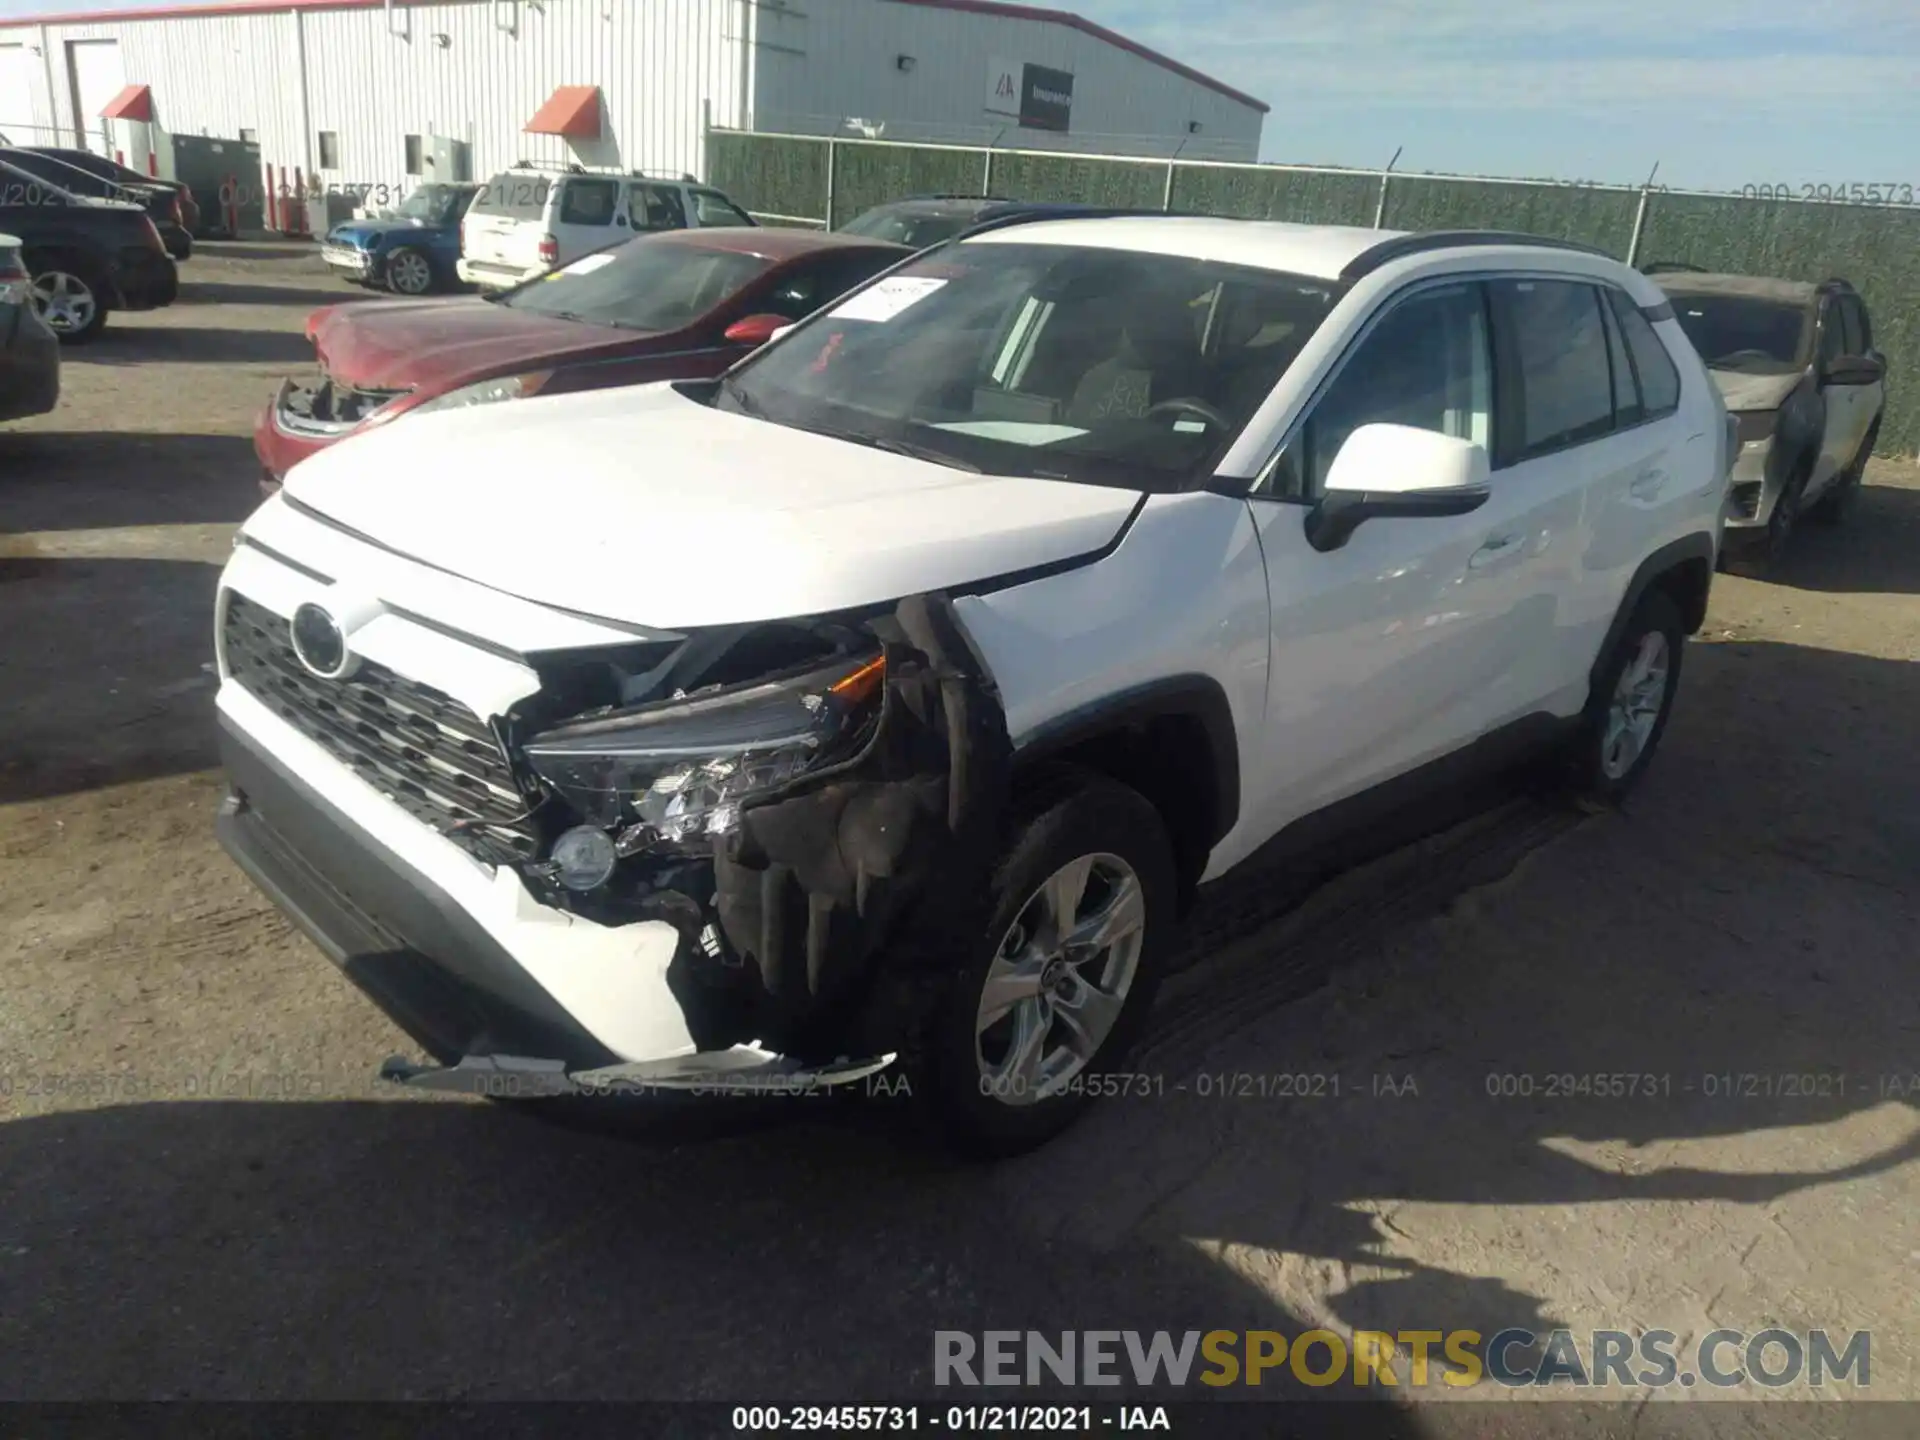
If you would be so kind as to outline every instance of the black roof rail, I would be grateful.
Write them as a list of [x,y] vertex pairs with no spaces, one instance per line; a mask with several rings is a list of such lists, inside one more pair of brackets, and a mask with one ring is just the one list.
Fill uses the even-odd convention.
[[1832,277],[1820,283],[1818,289],[1833,289],[1854,292],[1855,288],[1850,281],[1839,277]]
[[1653,262],[1639,267],[1641,273],[1649,276],[1660,273],[1687,273],[1704,274],[1711,273],[1703,267],[1683,262]]
[[1350,282],[1359,279],[1394,261],[1410,256],[1439,250],[1491,245],[1526,246],[1567,250],[1614,259],[1619,258],[1602,249],[1582,243],[1523,233],[1489,231],[1449,231],[1409,234],[1383,240],[1359,254],[1343,268],[1339,279]]

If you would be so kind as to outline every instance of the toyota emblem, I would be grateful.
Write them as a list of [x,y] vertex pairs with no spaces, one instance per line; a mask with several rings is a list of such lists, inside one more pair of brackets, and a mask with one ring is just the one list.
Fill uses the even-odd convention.
[[348,649],[344,632],[335,617],[322,606],[310,602],[301,604],[295,611],[291,623],[291,643],[295,654],[305,668],[320,678],[339,679],[349,674],[358,660]]

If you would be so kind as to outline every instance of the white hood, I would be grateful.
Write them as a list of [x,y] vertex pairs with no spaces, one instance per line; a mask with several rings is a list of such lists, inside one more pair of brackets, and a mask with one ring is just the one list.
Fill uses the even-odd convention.
[[584,614],[667,630],[832,612],[1062,561],[1108,545],[1140,497],[1136,491],[1055,481],[981,476],[711,409],[662,384],[489,405],[396,420],[328,448],[292,468],[284,485],[290,499],[404,554],[509,594]]

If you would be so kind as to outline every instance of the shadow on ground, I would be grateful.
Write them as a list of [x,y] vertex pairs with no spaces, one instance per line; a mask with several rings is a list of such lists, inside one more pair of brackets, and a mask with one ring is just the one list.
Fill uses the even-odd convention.
[[[0,1341],[12,1394],[201,1397],[931,1398],[934,1329],[1303,1330],[1330,1318],[1354,1327],[1500,1330],[1562,1323],[1554,1302],[1506,1279],[1511,1229],[1557,1213],[1580,1273],[1636,1295],[1716,1247],[1736,1269],[1756,1250],[1733,1218],[1649,1228],[1628,1204],[1675,1200],[1762,1208],[1784,1227],[1782,1204],[1847,1180],[1865,1186],[1920,1153],[1870,1079],[1912,1067],[1920,1010],[1911,981],[1920,779],[1908,756],[1920,689],[1914,667],[1788,645],[1697,645],[1666,750],[1629,809],[1583,822],[1493,886],[1467,893],[1430,846],[1416,864],[1394,856],[1326,886],[1295,913],[1345,909],[1343,928],[1284,922],[1201,962],[1168,997],[1177,1017],[1200,994],[1210,1021],[1158,1028],[1134,1067],[1159,1093],[1109,1101],[1050,1149],[994,1168],[960,1168],[917,1140],[903,1100],[799,1101],[778,1123],[705,1139],[681,1117],[642,1139],[601,1139],[473,1103],[264,1102],[301,1082],[257,1073],[233,1103],[207,1103],[221,1081],[168,1073],[164,1056],[128,1056],[154,1097],[0,1125]],[[1286,1433],[1615,1434],[1582,1410],[1389,1412],[1368,1392]],[[1815,1434],[1801,1409],[1655,1406],[1640,1433]],[[1778,1126],[1879,1123],[1866,1142],[1802,1146],[1803,1164],[1740,1164],[1741,1139]],[[1423,1233],[1419,1206],[1466,1207],[1484,1242],[1441,1254]],[[1554,1095],[1539,1086],[1563,1073],[1665,1077],[1632,1097]],[[1235,1091],[1225,1076],[1337,1075],[1342,1092],[1305,1099]],[[1850,1076],[1796,1095],[1751,1093],[1740,1076]],[[1321,994],[1275,1007],[1268,979],[1284,968]],[[1368,1093],[1379,1074],[1417,1080],[1417,1096]],[[1536,1076],[1532,1093],[1496,1094],[1498,1076]],[[1643,1297],[1619,1325],[1664,1321]],[[1785,1248],[1759,1251],[1761,1268],[1796,1264]]]
[[1828,528],[1806,522],[1794,532],[1786,559],[1768,579],[1783,586],[1822,592],[1920,594],[1920,489],[1870,482],[1862,487],[1852,509],[1839,527]]
[[259,466],[250,438],[235,435],[17,430],[0,432],[0,536],[36,532],[170,524],[238,523],[260,505]]
[[0,631],[0,785],[0,804],[206,768],[217,763],[211,700],[214,691],[212,617],[219,570],[203,562],[122,559],[56,560],[0,558],[0,611],[32,620]]
[[312,347],[298,331],[231,329],[176,325],[135,327],[110,324],[95,341],[62,350],[63,366],[122,366],[159,363],[222,364],[294,364],[311,360]]
[[189,278],[182,281],[177,306],[230,304],[241,305],[285,305],[312,308],[349,301],[376,297],[384,293],[344,283],[331,285],[321,282],[309,286],[275,285],[204,280]]

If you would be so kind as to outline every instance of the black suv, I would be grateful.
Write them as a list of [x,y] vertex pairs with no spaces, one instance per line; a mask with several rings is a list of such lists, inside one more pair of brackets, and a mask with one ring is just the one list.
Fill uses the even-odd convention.
[[99,333],[111,309],[147,310],[172,304],[178,289],[178,273],[149,214],[137,205],[80,196],[0,158],[0,232],[19,237],[21,254],[31,278],[33,308],[61,340],[75,344]]
[[[190,258],[193,242],[178,187],[169,183],[145,179],[136,173],[83,151],[52,151],[44,148],[0,147],[0,159],[69,193],[86,198],[131,203],[145,209],[159,231],[168,254],[178,261]],[[71,157],[82,156],[93,164],[82,164]]]

